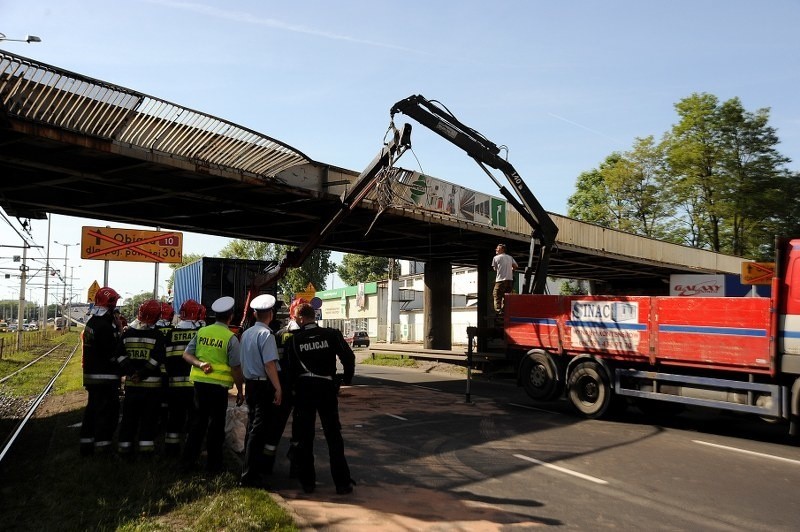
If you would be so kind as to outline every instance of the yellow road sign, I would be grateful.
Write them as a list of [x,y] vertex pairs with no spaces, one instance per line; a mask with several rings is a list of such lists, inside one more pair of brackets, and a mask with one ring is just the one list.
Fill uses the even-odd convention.
[[182,245],[183,235],[179,232],[169,232],[84,226],[82,230],[81,249],[81,259],[88,259],[122,261],[171,263],[182,263]]
[[96,280],[95,280],[90,287],[88,291],[87,302],[89,303],[93,303],[97,292],[100,288],[100,286]]
[[775,263],[773,262],[766,263],[762,262],[742,262],[741,279],[741,284],[762,285],[767,285],[771,284],[774,273]]
[[301,292],[297,292],[293,295],[295,299],[303,298],[306,302],[310,302],[315,296],[316,292],[315,288],[312,283],[308,283],[307,287],[306,287],[305,291]]

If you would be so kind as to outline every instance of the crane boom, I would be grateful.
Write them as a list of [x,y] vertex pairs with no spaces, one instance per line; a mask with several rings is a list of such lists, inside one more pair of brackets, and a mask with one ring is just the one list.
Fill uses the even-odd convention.
[[[500,192],[506,199],[532,227],[532,234],[528,265],[525,271],[524,293],[544,294],[550,255],[555,245],[558,228],[536,198],[513,166],[506,160],[499,156],[501,149],[478,132],[461,123],[445,108],[419,95],[413,95],[394,104],[390,112],[392,119],[396,113],[405,114],[462,149],[484,170],[499,188]],[[516,193],[516,197],[504,186],[499,183],[485,166],[499,170],[504,174]],[[533,261],[538,256],[535,274]]]

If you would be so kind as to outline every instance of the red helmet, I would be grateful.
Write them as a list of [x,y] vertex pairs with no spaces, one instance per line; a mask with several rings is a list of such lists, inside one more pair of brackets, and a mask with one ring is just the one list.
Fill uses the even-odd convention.
[[173,307],[169,303],[165,302],[161,302],[161,310],[160,317],[162,320],[171,321],[173,318],[175,313]]
[[193,299],[188,299],[180,306],[180,317],[182,320],[195,321],[203,320],[205,318],[206,310],[204,306]]
[[291,302],[289,310],[289,315],[292,320],[297,319],[296,310],[301,304],[307,304],[308,302],[304,298],[300,297],[301,298],[296,298]]
[[154,325],[158,320],[161,314],[161,305],[158,301],[150,299],[140,305],[138,310],[137,319],[141,322],[148,325]]
[[109,287],[103,287],[98,290],[95,295],[95,305],[99,307],[104,307],[112,310],[121,296],[113,289]]

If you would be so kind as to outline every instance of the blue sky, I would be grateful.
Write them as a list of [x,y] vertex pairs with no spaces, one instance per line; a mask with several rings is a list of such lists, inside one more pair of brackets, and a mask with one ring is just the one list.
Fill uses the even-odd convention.
[[[0,0],[0,31],[13,38],[38,34],[41,44],[0,43],[5,50],[135,90],[225,119],[288,143],[318,161],[360,171],[376,154],[389,121],[388,110],[394,102],[415,93],[441,101],[461,120],[496,143],[509,146],[509,159],[548,211],[564,214],[578,174],[596,167],[610,152],[628,150],[636,137],[661,136],[677,119],[673,104],[695,92],[709,92],[724,100],[739,96],[747,110],[771,107],[771,123],[778,131],[781,152],[793,160],[789,168],[800,170],[800,104],[796,92],[800,75],[800,41],[796,32],[800,4],[796,1],[679,0],[668,2],[618,1],[383,1],[136,1]],[[411,139],[423,172],[496,196],[496,188],[463,152],[419,126]],[[135,293],[153,288],[152,265],[111,263],[110,285]],[[53,239],[66,243],[80,241],[80,226],[99,223],[55,216]],[[102,261],[77,261],[77,249],[68,252],[78,265],[76,287],[102,279]],[[226,240],[186,234],[185,252],[218,251]],[[34,223],[34,241],[46,246],[46,222]],[[0,244],[20,240],[4,222],[0,228]],[[412,155],[407,153],[400,165],[420,169]],[[0,299],[5,299],[15,284],[0,285]],[[63,257],[64,248],[56,245],[50,253]]]

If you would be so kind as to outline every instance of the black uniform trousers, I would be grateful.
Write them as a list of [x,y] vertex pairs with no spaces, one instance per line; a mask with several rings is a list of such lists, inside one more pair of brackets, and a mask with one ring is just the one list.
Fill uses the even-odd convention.
[[122,409],[122,419],[120,424],[119,441],[118,445],[120,453],[129,453],[133,451],[134,443],[138,434],[138,448],[140,452],[153,452],[155,447],[155,438],[157,433],[161,399],[162,395],[160,387],[142,387],[131,385],[126,385]]
[[270,409],[267,424],[267,431],[264,449],[265,463],[265,472],[269,474],[272,472],[276,458],[277,449],[281,439],[292,410],[293,402],[293,397],[291,393],[291,385],[289,371],[279,371],[279,378],[282,389],[282,400],[280,405],[270,404]]
[[241,478],[244,483],[255,483],[259,482],[261,474],[267,471],[264,456],[264,449],[266,441],[270,410],[274,396],[275,390],[270,380],[246,380],[245,397],[248,408],[248,430],[246,438],[245,459]]
[[168,413],[165,429],[165,453],[171,456],[177,456],[180,451],[180,447],[187,430],[191,425],[191,414],[193,410],[194,398],[194,391],[192,386],[170,386],[167,390]]
[[120,384],[118,379],[107,383],[88,384],[84,386],[89,394],[80,431],[81,454],[91,454],[95,448],[102,451],[111,447],[113,435],[118,423],[120,403],[119,398],[119,392]]
[[318,412],[328,447],[331,472],[333,480],[337,488],[345,488],[351,484],[350,470],[345,457],[343,440],[338,410],[338,400],[334,380],[317,377],[301,377],[296,380],[292,438],[297,438],[297,446],[293,458],[298,478],[304,488],[315,484],[316,478],[313,448],[316,418]]
[[194,465],[199,457],[204,437],[206,439],[207,459],[207,469],[211,472],[221,472],[223,465],[223,448],[225,437],[225,424],[228,405],[228,388],[222,385],[200,382],[194,382],[194,408],[192,424],[187,437],[182,460],[186,468]]

